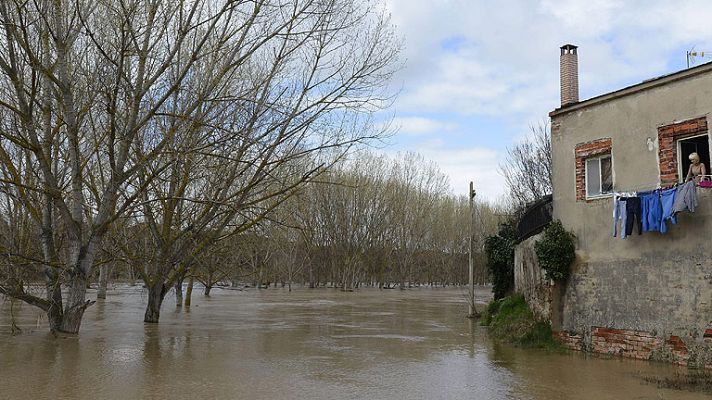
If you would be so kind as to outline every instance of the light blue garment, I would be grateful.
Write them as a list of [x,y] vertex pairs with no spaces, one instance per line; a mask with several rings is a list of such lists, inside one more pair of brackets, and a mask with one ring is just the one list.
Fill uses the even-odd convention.
[[661,197],[662,213],[662,217],[660,223],[660,232],[665,234],[668,230],[666,222],[668,219],[673,223],[671,224],[676,224],[676,220],[673,214],[673,206],[675,201],[675,197],[677,190],[676,186],[673,188],[661,191],[660,195]]
[[625,239],[626,235],[625,229],[627,213],[626,206],[626,202],[624,198],[614,197],[613,222],[613,237],[616,237],[617,233],[617,223],[620,218],[621,222],[621,228],[620,230],[621,234],[621,238]]

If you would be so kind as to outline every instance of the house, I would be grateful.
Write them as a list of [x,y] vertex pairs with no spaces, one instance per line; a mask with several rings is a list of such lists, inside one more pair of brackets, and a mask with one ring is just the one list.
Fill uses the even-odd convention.
[[635,233],[624,239],[613,236],[613,192],[635,192],[670,186],[683,181],[689,166],[688,155],[695,151],[710,171],[710,137],[708,126],[712,105],[712,62],[653,79],[579,102],[578,83],[578,48],[572,45],[561,46],[561,106],[550,113],[553,166],[553,218],[558,219],[577,236],[577,257],[569,281],[557,289],[550,314],[552,325],[564,343],[573,348],[636,358],[664,360],[685,365],[712,366],[712,189],[697,188],[699,207],[696,212],[678,214],[677,225],[669,225],[668,233],[651,232]]

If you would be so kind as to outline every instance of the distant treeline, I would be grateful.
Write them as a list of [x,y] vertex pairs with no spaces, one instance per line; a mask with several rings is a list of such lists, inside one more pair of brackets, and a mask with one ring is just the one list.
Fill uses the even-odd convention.
[[[450,195],[447,179],[434,165],[416,154],[408,153],[393,159],[364,154],[350,162],[343,163],[327,174],[322,182],[309,184],[276,212],[273,220],[255,227],[251,232],[227,239],[205,255],[210,260],[201,260],[191,273],[208,288],[220,281],[257,286],[277,283],[289,285],[294,282],[314,287],[327,284],[351,290],[363,285],[383,287],[406,287],[412,284],[459,285],[468,282],[469,210],[467,197]],[[477,203],[475,212],[477,227],[476,243],[482,243],[479,238],[496,230],[496,217],[490,205]],[[482,254],[476,246],[475,261],[477,282],[484,283],[487,279]]]
[[[451,195],[446,176],[432,163],[413,153],[403,154],[394,159],[369,153],[361,153],[350,161],[340,163],[293,195],[269,216],[243,233],[221,238],[203,248],[182,265],[176,265],[170,283],[178,294],[178,302],[183,298],[181,291],[186,282],[191,288],[195,280],[203,284],[206,295],[216,285],[265,287],[271,284],[290,287],[294,283],[311,287],[328,286],[350,289],[367,286],[404,288],[414,284],[459,285],[468,283],[468,257],[470,212],[467,197]],[[150,284],[153,272],[151,253],[152,240],[148,225],[134,219],[122,219],[111,233],[104,249],[113,279],[127,280],[142,279]],[[485,263],[479,245],[482,237],[496,230],[497,220],[492,207],[486,203],[476,203],[475,267],[477,283],[485,283],[487,279]]]

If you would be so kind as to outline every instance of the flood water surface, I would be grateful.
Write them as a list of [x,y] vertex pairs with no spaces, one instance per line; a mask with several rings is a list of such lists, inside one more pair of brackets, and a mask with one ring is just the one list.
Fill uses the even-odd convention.
[[[464,289],[361,290],[350,294],[330,289],[301,289],[290,292],[280,289],[214,290],[210,298],[194,295],[192,308],[175,309],[172,297],[165,300],[160,325],[148,325],[141,322],[146,299],[139,287],[120,287],[108,292],[108,297],[87,310],[80,335],[56,338],[46,332],[46,322],[34,308],[16,303],[12,309],[24,333],[10,336],[10,304],[7,300],[0,309],[0,399],[434,399],[699,399],[711,397],[703,393],[659,388],[644,381],[644,377],[670,377],[685,370],[670,365],[622,359],[603,359],[574,352],[562,354],[495,344],[483,328],[464,317],[466,310]],[[484,302],[489,294],[482,288],[477,297]]]

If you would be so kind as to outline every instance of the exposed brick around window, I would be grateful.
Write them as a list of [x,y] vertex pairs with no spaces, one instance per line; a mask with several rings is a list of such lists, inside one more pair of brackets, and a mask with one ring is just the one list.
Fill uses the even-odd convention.
[[658,132],[659,159],[660,175],[660,184],[664,186],[673,184],[679,181],[678,171],[677,148],[675,141],[681,139],[691,136],[707,133],[708,129],[706,116],[659,127]]
[[611,153],[612,146],[612,142],[611,138],[603,138],[592,141],[577,144],[575,148],[576,187],[576,201],[586,201],[585,171],[585,160],[588,158],[600,155]]

